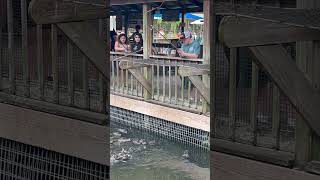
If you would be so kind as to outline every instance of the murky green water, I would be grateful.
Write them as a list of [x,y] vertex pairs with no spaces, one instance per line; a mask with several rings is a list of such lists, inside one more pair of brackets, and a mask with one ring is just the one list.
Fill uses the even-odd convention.
[[206,151],[163,138],[132,128],[127,127],[112,123],[111,138],[111,180],[209,180],[210,171],[209,170],[209,153]]

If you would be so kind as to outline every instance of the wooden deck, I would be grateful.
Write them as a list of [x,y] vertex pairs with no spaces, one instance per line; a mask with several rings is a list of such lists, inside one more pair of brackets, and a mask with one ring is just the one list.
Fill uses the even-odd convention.
[[211,154],[211,180],[319,180],[319,176],[314,175],[306,173],[302,171],[282,167],[260,162],[229,155],[221,153],[216,152],[212,151]]

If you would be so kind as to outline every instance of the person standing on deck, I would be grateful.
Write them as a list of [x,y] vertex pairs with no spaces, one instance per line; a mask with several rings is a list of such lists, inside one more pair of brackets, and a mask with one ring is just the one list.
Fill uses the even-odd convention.
[[131,43],[132,41],[132,44],[135,40],[136,35],[139,35],[141,38],[141,43],[143,44],[142,34],[140,33],[141,27],[140,25],[136,25],[135,28],[136,32],[135,32],[131,35],[129,39]]
[[181,49],[178,49],[177,51],[180,56],[180,57],[185,58],[191,59],[195,59],[199,58],[200,53],[201,49],[199,42],[193,39],[190,31],[186,31],[186,32],[181,33],[180,37],[181,43],[182,41]]

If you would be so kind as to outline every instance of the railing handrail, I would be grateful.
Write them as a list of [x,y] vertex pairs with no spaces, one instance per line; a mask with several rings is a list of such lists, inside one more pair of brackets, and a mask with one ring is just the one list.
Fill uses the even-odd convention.
[[[201,70],[210,71],[210,65],[208,64],[186,64],[179,62],[173,62],[161,60],[153,59],[129,59],[123,58],[116,61],[123,61],[132,62],[136,64],[152,65],[169,66],[173,66],[184,67],[193,68]],[[113,61],[112,59],[111,61]]]
[[[164,56],[155,55],[151,55],[150,58],[164,59],[171,60],[181,61],[198,62],[203,62],[203,59],[191,59],[178,57]],[[110,51],[110,55],[119,55],[137,57],[143,57],[143,55],[141,54],[136,54],[132,53],[132,54],[122,52],[118,52]]]

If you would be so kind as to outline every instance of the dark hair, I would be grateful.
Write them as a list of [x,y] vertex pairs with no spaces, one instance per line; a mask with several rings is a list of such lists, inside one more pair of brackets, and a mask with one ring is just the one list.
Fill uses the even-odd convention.
[[128,39],[126,35],[126,34],[123,33],[119,35],[118,38],[118,42],[121,43],[120,39],[122,38],[120,37],[125,37],[126,39],[125,44],[128,44]]
[[136,31],[138,28],[140,31],[141,27],[140,25],[136,25],[135,27]]
[[139,33],[135,33],[137,34],[134,34],[133,38],[133,42],[136,43],[135,40],[135,36],[139,36],[140,40],[139,44],[142,44],[142,35]]

